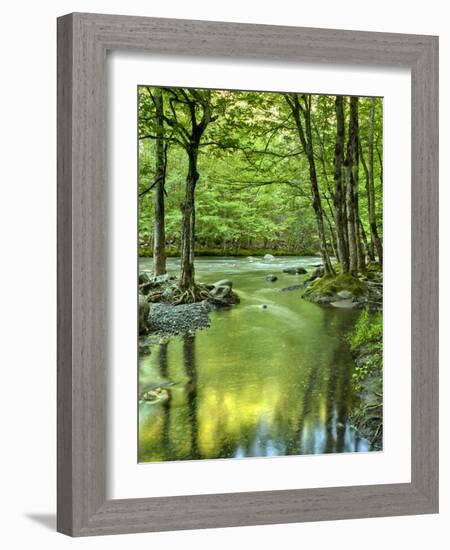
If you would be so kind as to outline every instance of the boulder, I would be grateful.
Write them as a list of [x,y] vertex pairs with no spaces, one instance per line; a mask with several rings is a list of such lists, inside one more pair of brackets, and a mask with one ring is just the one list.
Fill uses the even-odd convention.
[[150,306],[145,296],[139,293],[139,334],[143,334],[147,332],[148,328],[148,318],[150,310]]
[[275,260],[275,257],[273,255],[269,254],[265,254],[263,258],[263,260],[267,261],[271,261]]
[[153,282],[158,285],[162,283],[168,282],[169,280],[173,280],[174,277],[172,277],[168,273],[156,276],[153,278]]
[[215,283],[214,282],[214,287],[229,287],[231,290],[232,286],[232,281],[230,280],[221,280]]
[[352,309],[357,307],[361,307],[359,302],[355,302],[351,300],[341,300],[334,302],[330,302],[330,305],[337,308]]
[[269,274],[264,278],[269,282],[276,282],[278,278],[277,277],[277,276],[273,274]]
[[353,298],[353,295],[351,291],[346,290],[342,290],[337,293],[337,295],[338,297],[343,300],[349,300]]
[[176,285],[171,285],[173,286],[167,286],[162,293],[161,297],[162,299],[163,300],[169,302],[173,299],[174,295],[174,294],[177,289]]
[[325,272],[324,267],[317,267],[312,273],[309,279],[309,281],[312,281],[318,278],[319,278],[323,277]]
[[146,284],[150,282],[150,277],[147,272],[143,272],[139,273],[139,285],[144,284]]
[[208,301],[213,305],[217,307],[226,307],[234,305],[240,302],[238,295],[234,292],[232,290],[230,286],[223,285],[219,286],[215,286],[213,290],[210,291]]
[[210,291],[210,295],[214,297],[224,298],[230,294],[231,292],[231,286],[225,285],[215,285],[213,289]]
[[294,275],[305,274],[307,273],[307,270],[304,268],[299,266],[297,267],[290,267],[283,269],[284,274],[285,273]]
[[300,284],[298,285],[294,285],[282,288],[281,291],[290,291],[304,289],[305,287],[305,285],[304,284]]

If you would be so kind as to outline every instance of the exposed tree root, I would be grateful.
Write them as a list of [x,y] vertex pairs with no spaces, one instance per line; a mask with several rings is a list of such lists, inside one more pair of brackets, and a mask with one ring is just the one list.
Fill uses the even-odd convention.
[[179,288],[174,292],[172,304],[175,305],[194,303],[202,301],[209,297],[209,292],[207,288],[199,285],[195,285],[189,289],[183,290]]

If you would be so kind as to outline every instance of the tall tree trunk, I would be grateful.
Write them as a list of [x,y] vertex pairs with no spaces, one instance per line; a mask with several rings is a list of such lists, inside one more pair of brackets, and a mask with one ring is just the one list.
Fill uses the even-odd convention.
[[335,105],[337,126],[335,146],[334,167],[334,208],[338,257],[341,265],[342,273],[348,273],[349,269],[349,259],[346,238],[346,214],[344,200],[343,168],[344,158],[344,142],[345,130],[344,121],[343,96],[336,96]]
[[194,251],[195,231],[195,189],[199,176],[197,169],[198,145],[194,145],[189,152],[189,165],[185,188],[185,195],[182,207],[182,225],[180,255],[181,261],[181,266],[180,287],[183,291],[191,289],[195,286]]
[[[297,93],[290,96],[285,96],[292,111],[302,145],[308,160],[309,166],[310,182],[313,201],[313,205],[318,233],[321,254],[323,261],[326,275],[335,275],[331,262],[327,248],[324,226],[324,218],[319,189],[313,149],[313,145],[311,121],[311,107],[307,97],[303,94],[302,98],[304,105],[300,105],[299,99]],[[303,129],[301,114],[303,115],[305,129]]]
[[349,130],[347,147],[346,170],[346,199],[347,221],[348,244],[349,258],[349,272],[353,275],[357,275],[358,265],[358,255],[355,209],[355,194],[354,165],[356,141],[357,113],[355,106],[354,98],[350,97],[350,111]]
[[352,116],[354,117],[355,133],[354,154],[352,170],[354,200],[355,232],[357,251],[357,264],[359,270],[365,270],[365,255],[361,237],[361,227],[359,211],[359,99],[356,95],[351,98],[351,111],[353,110]]
[[[180,88],[180,101],[187,106],[190,120],[190,128],[183,126],[176,117],[173,107],[174,117],[171,121],[172,126],[178,129],[181,142],[188,156],[188,171],[185,188],[185,195],[182,207],[182,220],[180,254],[181,267],[180,282],[179,286],[182,291],[191,291],[188,300],[197,298],[196,292],[194,262],[195,224],[195,189],[199,176],[197,165],[199,149],[202,136],[208,124],[214,121],[211,110],[211,93],[208,89],[202,93],[198,91],[188,91]],[[198,111],[202,111],[201,120],[198,121]]]
[[[363,167],[365,176],[365,185],[367,198],[369,217],[369,229],[370,227],[370,217],[371,203],[372,197],[370,191],[369,179],[370,177],[361,142],[360,141],[359,147],[361,163]],[[361,221],[361,233],[364,241],[366,245],[368,256],[371,262],[375,262],[375,246],[372,231],[370,231],[370,243],[365,234],[364,228]]]
[[360,218],[360,229],[362,241],[364,245],[366,252],[367,255],[370,261],[375,261],[375,258],[373,244],[371,241],[369,242],[362,222]]
[[153,252],[153,267],[154,275],[160,275],[166,273],[165,234],[165,202],[164,198],[165,188],[165,163],[164,142],[163,97],[161,88],[155,88],[154,101],[156,113],[156,137],[155,148],[156,152],[155,169],[154,219]]
[[383,247],[378,231],[376,220],[375,193],[374,186],[374,125],[375,103],[374,98],[371,98],[369,130],[369,162],[367,184],[367,193],[370,198],[369,203],[369,221],[371,233],[371,237],[376,248],[380,264],[382,265],[383,261]]

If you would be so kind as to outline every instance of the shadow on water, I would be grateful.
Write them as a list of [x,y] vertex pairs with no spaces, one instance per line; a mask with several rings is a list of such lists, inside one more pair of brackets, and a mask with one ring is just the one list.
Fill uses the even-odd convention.
[[353,362],[346,336],[358,317],[358,312],[321,307],[304,301],[296,292],[279,292],[282,287],[292,283],[292,278],[281,274],[277,283],[268,285],[264,278],[264,272],[241,259],[229,259],[233,267],[223,258],[218,268],[213,260],[200,262],[197,272],[203,281],[210,282],[226,276],[231,278],[241,297],[241,305],[230,310],[211,313],[211,328],[155,345],[149,354],[140,358],[140,390],[156,386],[164,388],[163,399],[139,405],[139,461],[194,460],[204,458],[233,458],[370,451],[367,441],[358,437],[347,418],[355,403],[351,382]]

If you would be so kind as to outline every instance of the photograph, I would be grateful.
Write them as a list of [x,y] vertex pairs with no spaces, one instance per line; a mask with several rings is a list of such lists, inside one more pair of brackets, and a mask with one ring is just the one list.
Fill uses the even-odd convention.
[[383,447],[383,341],[382,337],[383,259],[383,98],[374,97],[142,86],[137,90],[139,176],[138,255],[139,353],[138,382],[139,462],[151,462],[381,451]]

